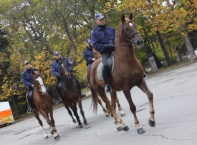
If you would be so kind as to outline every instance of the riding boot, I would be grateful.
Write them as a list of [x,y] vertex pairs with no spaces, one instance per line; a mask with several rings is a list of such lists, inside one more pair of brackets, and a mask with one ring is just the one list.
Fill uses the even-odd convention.
[[53,96],[55,96],[53,92],[52,93],[52,88],[50,86],[46,86],[46,89],[48,93],[51,97],[53,101],[53,104],[57,104],[62,102],[62,99],[58,97],[57,99]]
[[27,103],[29,107],[28,106],[27,113],[29,113],[33,112],[33,107],[32,103],[33,91],[32,90],[28,92],[27,95]]
[[61,91],[61,80],[59,79],[57,79],[56,86],[56,90],[58,95],[58,99],[53,99],[53,103],[56,104],[61,103],[62,102]]
[[80,92],[81,98],[85,97],[86,95],[87,94],[83,94],[81,91],[80,83],[72,74],[72,76],[74,79],[74,81],[76,85]]
[[105,90],[106,92],[110,92],[111,90],[111,88],[109,84],[109,79],[107,70],[107,66],[103,66],[102,73],[105,84]]

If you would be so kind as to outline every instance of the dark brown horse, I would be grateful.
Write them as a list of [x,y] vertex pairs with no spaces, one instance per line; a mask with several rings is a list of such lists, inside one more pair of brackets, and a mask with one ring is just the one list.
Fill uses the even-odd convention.
[[92,64],[88,73],[88,79],[90,83],[90,89],[91,89],[94,106],[94,110],[96,111],[97,107],[98,94],[106,104],[108,108],[112,113],[115,120],[115,124],[118,126],[118,130],[123,130],[127,131],[129,128],[125,124],[121,118],[116,114],[115,109],[115,105],[116,91],[120,91],[122,90],[130,106],[130,109],[133,114],[135,124],[137,128],[138,133],[141,134],[145,132],[145,131],[141,126],[138,120],[136,113],[136,107],[133,102],[131,97],[130,90],[135,86],[139,87],[143,92],[147,94],[149,102],[150,108],[150,114],[149,125],[154,126],[155,124],[153,99],[153,95],[150,90],[149,90],[143,77],[143,68],[140,62],[135,56],[134,48],[133,44],[136,44],[138,46],[142,46],[143,42],[142,38],[138,35],[136,25],[132,20],[134,15],[130,14],[129,18],[125,18],[124,14],[123,14],[119,23],[117,27],[115,39],[115,44],[116,48],[113,55],[114,59],[114,67],[112,71],[111,77],[109,82],[112,88],[111,95],[111,105],[105,93],[104,88],[104,82],[99,80],[97,76],[97,70],[98,66],[101,62],[101,59],[99,59]]
[[53,116],[53,110],[52,97],[47,93],[46,88],[43,81],[43,77],[41,73],[41,71],[32,71],[34,84],[34,94],[33,92],[34,104],[33,113],[35,117],[38,121],[41,127],[42,127],[44,138],[48,138],[48,136],[45,132],[44,130],[42,121],[40,120],[38,112],[40,112],[44,118],[45,118],[47,122],[50,127],[51,131],[51,133],[53,136],[55,140],[59,140],[60,138],[59,134],[58,134],[55,126],[55,122]]
[[83,127],[82,122],[81,124],[80,118],[77,111],[77,104],[78,104],[80,111],[81,114],[83,118],[84,124],[86,125],[88,124],[86,119],[84,113],[82,106],[81,94],[78,82],[77,81],[72,74],[70,74],[69,70],[68,72],[68,68],[67,63],[60,59],[58,62],[59,69],[61,78],[61,95],[63,102],[64,105],[68,111],[69,114],[72,118],[74,123],[76,122],[72,115],[72,112],[70,110],[71,108],[77,120],[78,124],[78,125],[80,128]]

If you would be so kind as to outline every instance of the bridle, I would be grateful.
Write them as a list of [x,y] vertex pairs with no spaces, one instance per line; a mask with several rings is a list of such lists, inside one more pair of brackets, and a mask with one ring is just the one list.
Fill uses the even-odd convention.
[[[68,67],[67,64],[65,68],[63,61],[61,64],[61,66],[63,69],[68,71]],[[69,79],[71,78],[70,72],[69,75],[62,75],[62,77],[65,77]]]
[[130,44],[134,44],[134,41],[131,39],[137,34],[139,33],[136,31],[130,35],[127,34],[124,28],[124,24],[122,24],[122,29],[124,33],[126,36],[127,40],[129,43]]

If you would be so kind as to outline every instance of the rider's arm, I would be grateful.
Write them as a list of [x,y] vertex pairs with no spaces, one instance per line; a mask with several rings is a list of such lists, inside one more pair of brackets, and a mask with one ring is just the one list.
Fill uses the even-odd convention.
[[87,63],[92,63],[93,62],[92,58],[94,58],[90,56],[89,57],[88,52],[86,52],[86,49],[83,53],[83,56]]
[[60,77],[59,71],[57,69],[56,71],[55,64],[53,62],[51,65],[51,71],[53,75],[57,78],[58,77]]
[[21,79],[25,86],[30,87],[32,87],[32,83],[31,83],[27,81],[25,73],[23,73]]
[[72,72],[73,70],[73,66],[72,62],[68,59],[67,58],[67,63],[69,71]]

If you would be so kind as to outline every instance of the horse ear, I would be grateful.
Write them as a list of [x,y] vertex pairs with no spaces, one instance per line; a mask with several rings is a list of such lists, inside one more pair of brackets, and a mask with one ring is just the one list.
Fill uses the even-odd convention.
[[129,18],[131,21],[133,18],[133,14],[131,12]]
[[31,72],[34,76],[35,74],[34,70],[31,70]]
[[38,70],[40,74],[42,73],[41,68],[38,69]]
[[122,14],[121,19],[122,23],[126,22],[125,21],[125,17],[124,14]]

